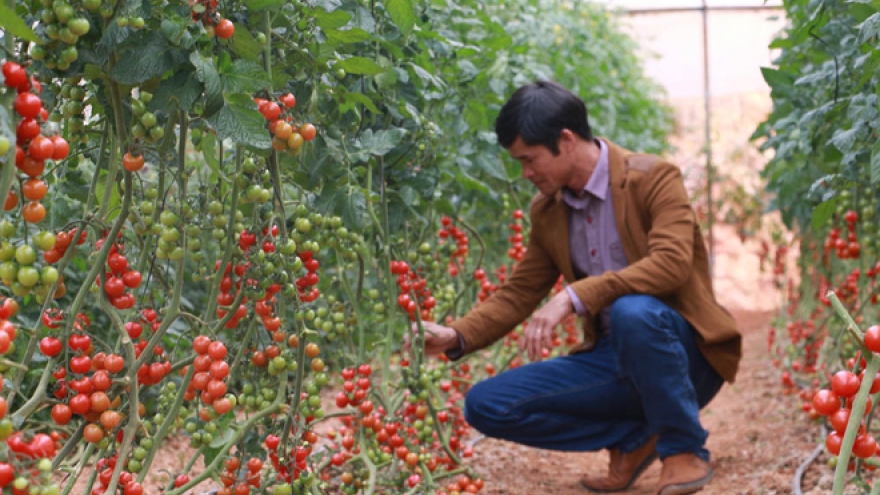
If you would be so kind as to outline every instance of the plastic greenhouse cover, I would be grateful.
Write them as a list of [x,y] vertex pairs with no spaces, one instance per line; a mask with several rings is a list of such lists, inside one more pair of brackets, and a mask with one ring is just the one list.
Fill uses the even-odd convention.
[[[594,2],[606,5],[613,8],[618,8],[636,10],[647,10],[677,8],[700,8],[704,5],[702,0],[593,0]],[[753,7],[776,6],[782,6],[782,0],[706,0],[705,3],[709,8],[730,7]]]

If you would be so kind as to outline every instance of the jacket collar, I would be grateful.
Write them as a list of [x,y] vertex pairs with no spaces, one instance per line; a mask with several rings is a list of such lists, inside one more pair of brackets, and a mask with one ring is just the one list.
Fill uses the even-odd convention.
[[[550,237],[551,243],[547,246],[565,279],[569,283],[575,280],[571,262],[568,217],[567,209],[563,200],[561,190],[553,198],[548,200],[541,209],[541,219],[533,218],[533,224],[541,224]],[[626,157],[631,153],[604,138],[600,138],[606,145],[608,149],[608,171],[610,179],[611,196],[613,203],[616,224],[620,238],[629,257],[628,247],[632,240],[626,229],[626,215],[627,203],[624,188],[626,181]]]

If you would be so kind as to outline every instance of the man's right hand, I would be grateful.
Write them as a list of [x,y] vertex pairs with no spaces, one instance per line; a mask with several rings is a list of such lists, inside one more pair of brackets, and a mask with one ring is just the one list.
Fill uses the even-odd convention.
[[[459,339],[458,334],[455,329],[432,322],[422,321],[422,325],[424,329],[425,347],[425,353],[429,355],[441,354],[448,350],[458,347],[459,343]],[[413,338],[418,336],[418,324],[414,321],[411,328],[412,334],[405,335],[405,347],[408,349]]]

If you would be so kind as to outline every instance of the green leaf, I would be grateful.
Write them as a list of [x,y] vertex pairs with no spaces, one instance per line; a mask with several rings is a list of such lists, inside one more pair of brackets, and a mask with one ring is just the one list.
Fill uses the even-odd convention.
[[103,54],[105,57],[111,52],[117,49],[120,44],[135,33],[132,29],[120,27],[117,22],[111,22],[103,32],[100,42],[98,44],[99,52]]
[[386,10],[389,14],[395,24],[401,32],[406,35],[412,32],[414,26],[416,21],[416,17],[411,0],[386,0],[385,5]]
[[317,26],[326,31],[327,30],[338,29],[346,25],[352,19],[352,15],[350,13],[343,10],[335,10],[331,12],[321,9],[317,9],[315,12],[315,17]]
[[374,133],[372,129],[368,129],[364,131],[360,139],[354,142],[352,146],[354,151],[351,155],[352,160],[366,162],[373,156],[384,156],[396,147],[407,132],[404,128],[392,128],[387,130],[380,130]]
[[862,43],[875,36],[880,34],[880,11],[867,18],[859,27],[859,41]]
[[284,0],[244,0],[244,4],[252,11],[258,11],[275,8],[281,6],[285,3]]
[[186,26],[181,19],[177,18],[171,19],[163,19],[161,22],[161,30],[166,39],[176,45],[179,45],[181,40],[186,32]]
[[836,131],[830,142],[839,150],[844,153],[851,151],[856,140],[860,129],[855,127],[847,130],[840,130]]
[[93,80],[100,79],[105,75],[101,67],[95,64],[87,63],[84,67],[84,74],[86,78]]
[[236,29],[232,39],[232,46],[236,53],[243,58],[248,60],[259,61],[259,56],[262,50],[262,48],[248,29]]
[[871,151],[871,174],[870,176],[872,184],[877,184],[880,180],[880,141],[875,141]]
[[380,113],[372,100],[365,94],[354,92],[344,93],[342,97],[344,102],[340,106],[341,113],[345,113],[349,109],[354,107],[354,104],[359,103],[364,105],[367,109],[376,114]]
[[159,33],[143,31],[143,39],[122,54],[119,61],[111,72],[111,78],[123,84],[138,84],[161,75],[174,68],[173,46],[168,44],[167,40]]
[[221,139],[229,139],[244,146],[258,150],[267,150],[271,148],[271,140],[267,131],[265,119],[258,110],[253,99],[249,94],[241,93],[229,93],[224,95],[225,104],[217,113],[209,118],[208,122],[217,133]]
[[430,84],[440,89],[445,88],[445,83],[439,78],[430,73],[430,72],[421,66],[417,64],[411,64],[412,67],[416,75],[426,86]]
[[835,198],[820,204],[813,210],[811,222],[813,230],[820,230],[836,211],[837,205],[837,198]]
[[791,75],[780,70],[767,67],[761,67],[761,72],[764,79],[771,88],[774,89],[784,87],[790,87],[793,81]]
[[336,66],[345,70],[350,74],[371,75],[375,75],[384,72],[384,69],[373,60],[369,58],[361,57],[351,57],[337,62]]
[[[189,110],[202,94],[203,89],[203,85],[195,76],[194,71],[189,67],[184,66],[171,77],[166,79],[161,82],[159,88],[154,92],[153,98],[147,107],[152,111],[161,110],[166,110],[179,105],[180,109]],[[171,103],[176,101],[176,105]]]
[[231,92],[254,93],[262,89],[270,87],[268,78],[264,70],[258,63],[251,61],[238,59],[234,61],[229,69],[220,73],[220,77],[223,83],[224,92]]
[[346,30],[337,30],[331,29],[325,30],[325,33],[328,38],[339,43],[353,43],[367,41],[371,39],[371,34],[360,28],[354,28]]
[[339,8],[342,4],[342,0],[307,0],[308,5],[313,8],[321,8],[328,12],[332,12]]
[[346,226],[359,230],[363,229],[366,223],[366,198],[364,194],[360,189],[352,187],[341,187],[337,189],[334,184],[328,184],[316,201],[316,206],[322,211],[338,213]]
[[284,66],[280,65],[273,66],[272,82],[274,87],[279,88],[285,87],[290,80],[291,76]]
[[7,33],[34,43],[41,43],[41,41],[34,31],[19,17],[15,13],[15,12],[4,5],[0,3],[0,28],[3,28]]
[[509,179],[506,171],[500,160],[487,157],[483,153],[476,156],[475,161],[479,169],[490,176],[505,181]]
[[223,99],[222,82],[212,59],[203,57],[197,52],[192,52],[190,56],[190,61],[196,69],[196,76],[204,85],[205,101],[205,110],[204,115],[209,116],[216,112],[223,104]]

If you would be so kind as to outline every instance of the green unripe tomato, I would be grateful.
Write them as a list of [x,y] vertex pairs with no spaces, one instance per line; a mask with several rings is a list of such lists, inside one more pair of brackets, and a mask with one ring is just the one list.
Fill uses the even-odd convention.
[[[59,30],[58,37],[63,43],[70,45],[74,45],[78,41],[78,37],[70,31],[70,29],[66,27]],[[59,62],[59,67],[61,66],[61,62]]]
[[163,138],[165,133],[164,128],[159,126],[155,126],[150,129],[149,134],[151,140],[155,142]]
[[60,23],[65,24],[70,20],[75,13],[73,7],[69,4],[65,2],[55,2],[53,5],[53,10],[55,14],[56,18]]
[[145,112],[140,118],[140,122],[147,128],[151,128],[155,126],[157,122],[157,119],[154,113],[150,112]]
[[22,265],[29,265],[35,262],[37,258],[37,251],[31,246],[27,244],[20,246],[16,249],[15,256],[17,262]]
[[90,25],[88,19],[84,18],[75,18],[68,21],[68,27],[74,35],[79,37],[84,35],[88,33],[90,29]]
[[4,241],[5,242],[0,243],[0,262],[6,262],[12,260],[15,255],[16,250],[14,246],[8,242]]
[[0,223],[0,237],[5,238],[10,238],[14,236],[16,232],[16,226],[8,220],[2,220]]
[[26,489],[29,485],[29,479],[20,476],[15,478],[12,484],[14,489],[21,491]]
[[306,218],[301,217],[296,219],[295,226],[296,230],[304,234],[308,233],[311,229],[311,222]]
[[167,227],[162,229],[162,233],[161,235],[163,240],[168,243],[176,243],[180,238],[180,230],[176,228],[171,227]]
[[135,459],[139,461],[143,460],[147,457],[148,453],[147,449],[146,449],[141,446],[134,449],[132,454],[134,458]]
[[146,129],[141,123],[137,123],[132,126],[131,131],[132,134],[135,138],[142,139],[146,136]]
[[44,251],[52,249],[54,247],[56,240],[54,233],[47,231],[42,231],[35,234],[33,238],[34,244],[37,248]]
[[179,261],[183,259],[185,255],[185,251],[182,247],[178,246],[170,251],[167,256],[169,260],[174,261]]
[[53,284],[59,280],[60,274],[58,270],[54,267],[50,266],[45,266],[40,276],[40,283],[47,287],[51,286]]
[[0,278],[7,286],[17,279],[18,267],[14,262],[10,261],[0,263]]
[[28,288],[35,286],[40,280],[40,272],[35,268],[31,266],[23,266],[18,268],[18,273],[16,274],[16,278],[21,285]]
[[274,487],[273,491],[273,495],[292,495],[292,489],[291,485],[287,483],[283,483]]
[[168,227],[172,227],[176,225],[179,221],[178,215],[173,212],[169,210],[164,210],[160,215],[160,221],[164,226]]

